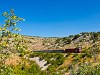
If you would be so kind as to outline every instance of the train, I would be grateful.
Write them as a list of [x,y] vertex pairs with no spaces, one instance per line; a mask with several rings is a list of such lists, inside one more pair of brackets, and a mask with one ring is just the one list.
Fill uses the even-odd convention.
[[34,52],[43,52],[54,53],[58,53],[56,52],[63,53],[81,53],[82,52],[82,48],[78,47],[76,48],[72,48],[59,50],[34,50]]

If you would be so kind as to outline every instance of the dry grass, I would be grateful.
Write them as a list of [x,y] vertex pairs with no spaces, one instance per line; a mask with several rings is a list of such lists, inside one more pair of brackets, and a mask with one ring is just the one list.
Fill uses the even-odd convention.
[[67,57],[64,62],[61,66],[58,67],[61,68],[67,67],[72,63],[73,59],[73,57],[72,59],[73,55],[71,55]]
[[11,55],[11,57],[6,59],[5,62],[6,65],[15,65],[15,66],[19,64],[21,62],[21,58],[19,56],[15,55]]

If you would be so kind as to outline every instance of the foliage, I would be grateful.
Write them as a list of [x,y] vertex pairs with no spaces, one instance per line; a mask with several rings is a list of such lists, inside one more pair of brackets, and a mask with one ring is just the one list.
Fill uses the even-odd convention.
[[63,41],[65,45],[68,44],[70,44],[72,40],[70,38],[66,37],[61,39],[63,40]]
[[[6,12],[5,12],[1,15],[4,16],[6,18],[5,23],[3,26],[4,30],[5,29],[4,33],[8,34],[12,31],[16,31],[20,30],[20,29],[16,27],[16,25],[19,21],[23,21],[24,19],[19,17],[14,14],[14,10],[12,9],[11,8],[10,13]],[[7,31],[7,32],[6,33],[6,31]]]
[[72,40],[75,40],[81,36],[78,34],[77,35],[76,34]]
[[[39,73],[41,73],[39,66],[37,64],[31,61],[28,61],[28,63],[30,63],[30,65],[28,66],[26,64],[23,63],[23,64],[20,64],[16,66],[13,65],[6,66],[4,65],[4,66],[2,66],[2,67],[0,66],[0,69],[2,69],[0,70],[0,75],[33,75],[36,74],[37,75],[37,73],[39,74]],[[27,61],[26,61],[27,62]]]
[[95,66],[91,66],[93,65],[89,63],[90,64],[82,64],[78,66],[78,70],[74,71],[76,70],[74,68],[73,71],[72,73],[71,71],[72,75],[100,75],[100,64]]
[[[23,21],[23,18],[21,18],[17,16],[14,14],[14,10],[11,9],[9,14],[9,12],[4,12],[2,15],[3,16],[6,18],[5,23],[3,26],[0,27],[0,34],[1,36],[0,37],[2,38],[0,40],[1,43],[0,43],[0,48],[1,50],[4,50],[3,52],[5,52],[6,51],[6,53],[9,52],[9,50],[11,50],[11,46],[10,45],[11,45],[11,42],[9,41],[9,38],[11,38],[13,35],[17,35],[17,34],[13,34],[14,31],[18,31],[18,30],[21,30],[19,28],[16,27],[16,25],[19,21]],[[16,36],[14,38],[16,39]],[[15,40],[14,40],[15,41]],[[5,50],[4,49],[5,49]]]
[[[47,53],[39,52],[35,52],[31,54],[30,55],[31,58],[36,57],[40,57],[40,59],[42,59],[46,60],[48,64],[51,64],[47,70],[48,70],[48,71],[53,73],[54,72],[55,74],[56,69],[59,65],[63,64],[64,60],[65,59],[63,54],[61,53]],[[49,58],[49,59],[48,60],[48,58]]]

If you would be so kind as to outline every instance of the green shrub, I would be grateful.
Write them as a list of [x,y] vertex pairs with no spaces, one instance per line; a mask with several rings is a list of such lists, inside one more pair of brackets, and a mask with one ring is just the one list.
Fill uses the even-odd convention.
[[79,69],[75,71],[75,69],[73,69],[72,75],[100,75],[100,64],[95,66],[92,66],[92,64],[82,64],[77,68]]

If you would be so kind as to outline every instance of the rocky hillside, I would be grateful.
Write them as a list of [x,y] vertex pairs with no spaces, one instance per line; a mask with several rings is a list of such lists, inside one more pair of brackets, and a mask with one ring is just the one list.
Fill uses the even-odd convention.
[[25,36],[22,37],[28,40],[28,43],[33,50],[44,50],[47,49],[45,50],[49,49],[47,50],[52,49],[62,49],[71,48],[79,46],[82,46],[82,48],[89,48],[91,46],[100,42],[100,32],[93,32],[89,33],[87,32],[83,32],[85,33],[81,33],[76,35],[72,35],[68,37],[59,38],[55,37],[51,37],[47,38],[39,37]]
[[[10,35],[12,36],[7,37],[5,36],[0,39],[0,75],[71,75],[69,74],[76,75],[100,75],[100,38],[100,32],[93,32],[87,33],[89,32],[85,32],[76,35],[72,35],[68,37],[59,38],[57,37],[53,37],[45,38],[41,37],[23,36],[15,34]],[[82,48],[82,53],[48,53],[38,52],[34,52],[34,50],[45,50],[62,49],[78,47],[81,46]]]

